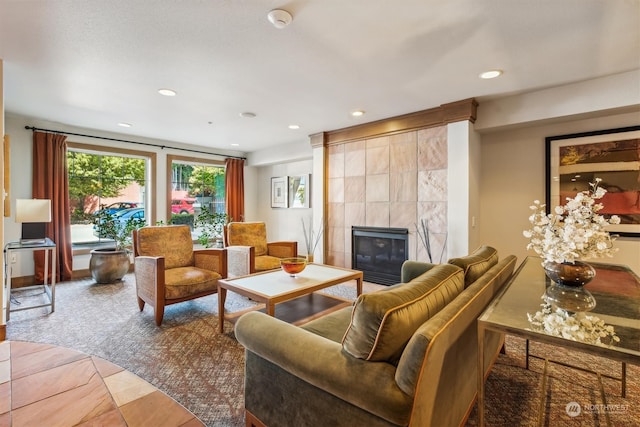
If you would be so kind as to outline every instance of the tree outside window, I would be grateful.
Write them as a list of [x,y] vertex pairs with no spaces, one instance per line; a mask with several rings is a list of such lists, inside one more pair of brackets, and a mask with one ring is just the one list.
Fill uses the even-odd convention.
[[82,243],[97,242],[102,239],[94,232],[92,223],[96,213],[102,209],[107,209],[113,213],[130,209],[137,209],[144,208],[144,200],[146,184],[146,159],[107,153],[91,153],[69,149],[67,153],[67,161],[69,184],[69,199],[71,210],[71,227],[72,243]]

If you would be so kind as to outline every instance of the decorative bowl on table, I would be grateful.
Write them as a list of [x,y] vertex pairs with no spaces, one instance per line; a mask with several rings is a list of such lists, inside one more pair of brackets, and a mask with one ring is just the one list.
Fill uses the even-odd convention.
[[292,258],[285,258],[281,259],[281,266],[282,270],[289,274],[289,275],[293,277],[304,270],[307,264],[307,259],[300,257],[296,257]]

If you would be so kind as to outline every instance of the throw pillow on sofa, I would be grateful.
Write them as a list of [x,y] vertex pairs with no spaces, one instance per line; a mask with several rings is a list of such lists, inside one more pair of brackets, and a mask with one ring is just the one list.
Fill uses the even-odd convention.
[[386,290],[360,295],[353,308],[350,324],[342,340],[343,350],[355,357],[371,361],[385,361],[396,364],[410,338],[421,325],[456,297],[464,288],[464,273],[459,267],[449,264],[442,264],[436,266],[418,280]]
[[448,263],[458,266],[464,270],[465,278],[465,288],[474,282],[488,271],[492,267],[498,263],[498,255],[497,250],[489,246],[481,246],[468,256],[450,259]]

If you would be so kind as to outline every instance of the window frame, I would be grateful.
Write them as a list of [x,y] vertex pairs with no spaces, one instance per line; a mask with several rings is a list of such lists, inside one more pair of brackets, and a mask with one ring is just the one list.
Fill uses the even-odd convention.
[[[172,187],[173,183],[172,178],[172,167],[174,162],[183,163],[194,165],[216,166],[226,168],[226,164],[225,161],[185,156],[168,154],[166,158],[167,162],[166,166],[167,170],[166,177],[167,177],[166,192],[166,214],[167,222],[171,221],[172,211]],[[226,207],[226,200],[225,205]]]
[[[67,150],[76,151],[92,154],[103,155],[113,155],[125,157],[129,156],[134,157],[143,158],[147,164],[145,172],[145,181],[149,184],[145,188],[145,197],[143,201],[147,223],[151,225],[156,224],[156,210],[151,201],[156,199],[155,194],[157,190],[156,182],[156,172],[157,154],[152,152],[100,145],[67,141]],[[106,244],[103,242],[95,244],[91,243],[72,243],[73,247],[99,246]]]

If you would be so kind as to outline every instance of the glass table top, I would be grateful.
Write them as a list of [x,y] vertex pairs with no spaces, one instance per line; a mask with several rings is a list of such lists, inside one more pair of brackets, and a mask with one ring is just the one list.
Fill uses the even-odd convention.
[[539,257],[527,257],[515,273],[511,280],[478,320],[486,327],[533,338],[542,338],[546,341],[554,342],[563,341],[564,346],[573,341],[575,346],[590,350],[601,349],[605,352],[611,351],[626,354],[636,361],[640,358],[640,280],[636,274],[626,266],[589,262],[596,270],[596,277],[584,287],[591,292],[596,300],[596,308],[586,313],[580,313],[576,316],[594,316],[613,328],[620,341],[609,346],[593,344],[583,341],[554,336],[532,324],[528,316],[542,310],[545,303],[542,298],[546,289],[552,282],[546,277]]

